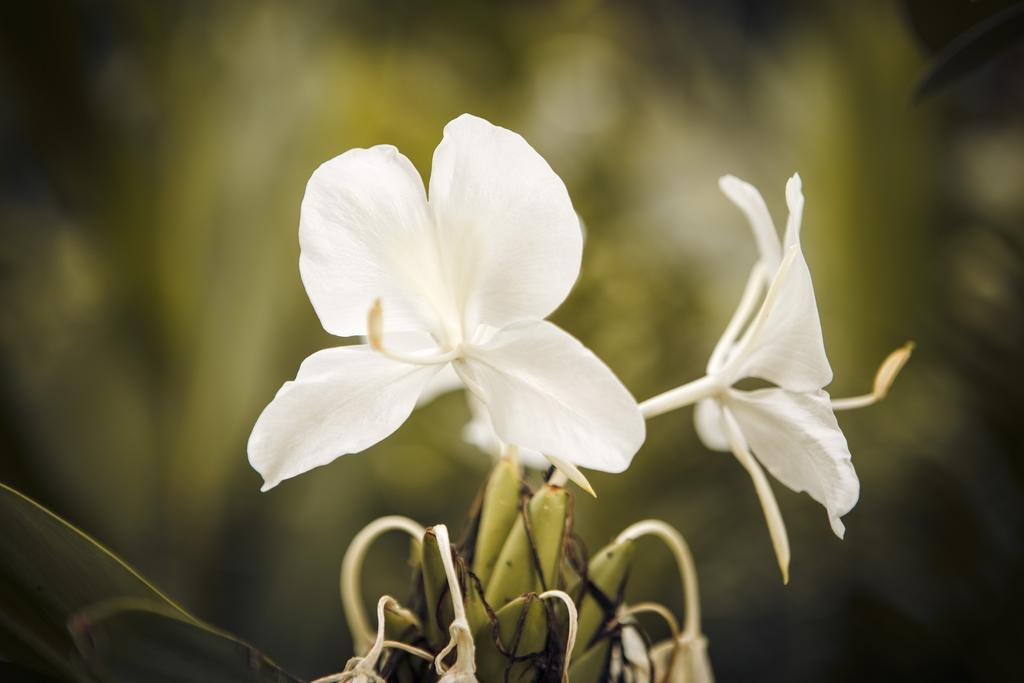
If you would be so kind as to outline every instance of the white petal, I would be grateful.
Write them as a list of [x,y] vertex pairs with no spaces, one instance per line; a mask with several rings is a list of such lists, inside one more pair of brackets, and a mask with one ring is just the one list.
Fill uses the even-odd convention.
[[807,265],[799,248],[790,248],[767,293],[763,304],[727,363],[732,382],[745,377],[758,377],[772,382],[787,390],[801,392],[818,390],[832,381],[832,371],[825,352],[819,316],[810,275]]
[[305,360],[295,381],[286,382],[259,417],[248,442],[249,463],[264,477],[263,491],[268,490],[284,480],[328,463],[340,456],[361,451],[382,440],[396,430],[409,416],[426,384],[441,367],[409,365],[391,360],[363,345],[327,349],[316,353]]
[[487,345],[472,348],[466,361],[455,368],[470,375],[467,383],[486,403],[496,432],[503,441],[557,457],[579,467],[609,472],[620,472],[627,468],[633,456],[644,440],[645,426],[635,400],[607,366],[577,340],[547,321],[534,321],[503,328]]
[[474,116],[463,115],[446,125],[443,139],[434,153],[429,192],[445,263],[453,290],[459,294],[468,332],[480,323],[501,327],[517,320],[545,318],[563,301],[579,275],[582,249],[582,230],[564,184],[541,156],[519,135]]
[[730,445],[724,429],[720,406],[716,399],[704,399],[697,403],[694,411],[695,427],[697,435],[704,446],[711,450],[725,452],[730,451]]
[[301,206],[300,233],[300,270],[307,293],[326,331],[341,337],[367,333],[367,313],[377,297],[383,302],[383,331],[419,329],[435,330],[437,315],[427,307],[444,299],[432,221],[422,181],[412,164],[392,146],[381,145],[368,149],[352,149],[320,166],[309,180]]
[[790,558],[791,558],[788,534],[774,493],[761,465],[751,452],[747,439],[731,409],[731,400],[728,406],[722,406],[721,412],[724,426],[734,455],[750,476],[763,511],[774,550],[784,583],[788,583]]
[[777,389],[767,389],[750,392],[730,391],[728,406],[742,430],[754,454],[780,483],[798,492],[804,491],[826,508],[833,531],[842,539],[844,528],[840,518],[853,508],[859,496],[859,481],[853,467],[847,443],[832,410],[828,394],[824,391],[796,394]]
[[782,257],[778,234],[763,197],[754,186],[731,175],[726,175],[719,179],[719,188],[746,215],[758,247],[761,261],[769,273],[774,272],[778,267]]
[[433,376],[424,389],[417,402],[417,407],[425,406],[440,396],[462,388],[464,385],[450,364],[445,364],[443,368]]
[[[463,439],[496,459],[504,453],[504,445],[495,432],[489,412],[483,402],[471,393],[467,391],[467,399],[472,419],[463,428]],[[530,468],[541,470],[547,470],[551,465],[542,454],[534,450],[516,446],[516,458],[520,464]]]
[[708,374],[716,373],[721,369],[735,349],[737,336],[744,329],[760,303],[762,290],[767,286],[768,276],[763,265],[759,263],[752,268],[737,308],[712,352],[706,367]]
[[789,212],[784,239],[783,248],[787,249],[800,244],[800,231],[802,220],[804,204],[804,198],[802,192],[802,183],[799,174],[794,174],[788,181],[786,187],[786,199]]

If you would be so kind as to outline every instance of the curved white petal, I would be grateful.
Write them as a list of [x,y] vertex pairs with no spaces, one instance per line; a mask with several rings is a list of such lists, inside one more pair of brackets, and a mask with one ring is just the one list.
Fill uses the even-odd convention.
[[769,273],[774,272],[778,267],[782,257],[782,252],[777,231],[766,204],[760,192],[752,185],[731,175],[726,175],[719,179],[719,186],[722,192],[746,215],[758,248],[760,259]]
[[326,331],[341,336],[367,334],[367,314],[376,298],[383,302],[383,331],[436,329],[438,316],[446,314],[433,307],[453,309],[442,283],[431,217],[422,180],[409,160],[390,145],[382,145],[366,149],[352,149],[322,164],[311,176],[301,205],[300,232],[300,271],[307,293]]
[[733,382],[744,377],[758,377],[772,382],[787,390],[798,392],[815,391],[829,384],[832,379],[832,371],[825,352],[821,326],[809,270],[799,248],[791,248],[771,283],[763,304],[727,363],[729,376]]
[[845,530],[840,518],[853,508],[859,496],[859,481],[853,467],[847,443],[833,413],[828,395],[825,391],[797,394],[777,389],[765,389],[750,392],[734,391],[729,392],[728,405],[757,459],[784,485],[797,492],[805,491],[826,508],[833,531],[842,539]]
[[789,212],[784,238],[783,248],[787,249],[800,244],[800,234],[804,205],[804,197],[802,191],[802,182],[799,174],[795,174],[787,181],[786,190],[786,199]]
[[697,402],[694,413],[695,427],[698,437],[704,446],[711,450],[725,452],[730,451],[730,445],[724,429],[720,405],[716,399],[705,399]]
[[[471,393],[467,392],[467,398],[472,418],[464,427],[462,433],[463,439],[496,459],[503,455],[503,444],[495,432],[489,413],[485,405]],[[540,453],[530,448],[516,447],[516,457],[519,463],[532,469],[547,470],[552,464]]]
[[445,126],[444,137],[434,153],[429,195],[437,226],[445,267],[470,334],[479,322],[498,327],[524,319],[546,318],[564,299],[579,275],[583,233],[564,184],[541,156],[520,135],[465,113]]
[[249,462],[265,479],[264,492],[275,486],[281,481],[326,464],[343,455],[362,451],[390,435],[408,418],[426,384],[441,367],[409,365],[391,360],[363,345],[327,349],[316,353],[303,362],[296,380],[285,383],[259,417],[248,442]]
[[576,466],[610,472],[620,472],[626,469],[645,437],[645,425],[635,400],[607,366],[572,336],[547,321],[532,321],[504,328],[486,345],[472,348],[465,362],[456,365],[456,369],[469,375],[467,383],[486,404],[496,433],[503,441],[557,457]]

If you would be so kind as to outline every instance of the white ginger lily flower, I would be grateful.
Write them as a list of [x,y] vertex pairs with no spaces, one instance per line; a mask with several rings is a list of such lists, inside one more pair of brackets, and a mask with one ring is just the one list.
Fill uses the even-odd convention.
[[606,365],[574,338],[545,319],[566,297],[580,270],[582,239],[579,223],[563,182],[521,136],[468,114],[449,122],[434,154],[428,194],[411,162],[390,145],[351,150],[323,164],[311,175],[302,204],[300,228],[300,270],[306,290],[325,330],[337,336],[367,335],[369,344],[331,348],[313,354],[302,363],[295,380],[285,384],[258,419],[247,446],[251,465],[265,477],[263,490],[347,454],[362,451],[393,433],[406,419],[438,373],[447,366],[485,406],[500,440],[552,456],[566,465],[611,472],[624,471],[644,439],[645,427],[633,397]]
[[[800,247],[799,237],[804,201],[798,174],[787,182],[786,199],[790,214],[781,243],[763,198],[753,186],[729,175],[720,180],[720,188],[746,214],[760,251],[760,259],[753,269],[738,308],[710,357],[706,376],[641,403],[641,411],[649,418],[696,402],[695,420],[698,436],[709,449],[734,453],[751,477],[763,508],[784,581],[788,582],[789,546],[784,523],[762,465],[779,481],[796,492],[805,492],[825,507],[833,532],[842,539],[845,529],[840,518],[852,509],[859,497],[859,484],[848,447],[833,410],[867,405],[881,399],[909,354],[909,346],[894,353],[884,364],[872,395],[833,402],[824,389],[834,378],[825,351],[819,317],[809,270]],[[746,377],[769,381],[773,387],[747,391],[734,386]]]

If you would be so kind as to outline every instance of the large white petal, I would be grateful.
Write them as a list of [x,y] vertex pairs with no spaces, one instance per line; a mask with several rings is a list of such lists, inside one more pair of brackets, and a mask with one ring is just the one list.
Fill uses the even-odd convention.
[[301,207],[300,230],[300,270],[308,295],[326,331],[341,336],[367,334],[367,314],[376,297],[383,301],[383,331],[424,329],[436,332],[438,313],[430,309],[431,305],[453,307],[443,288],[431,217],[422,180],[410,161],[392,146],[382,145],[367,149],[352,149],[322,164],[309,179]]
[[859,497],[859,481],[853,467],[847,443],[833,413],[828,395],[825,391],[797,394],[777,389],[765,389],[751,392],[733,391],[729,393],[728,406],[742,430],[754,454],[780,483],[798,492],[804,491],[826,508],[833,531],[842,539],[845,530],[840,518],[852,509]]
[[468,114],[449,122],[434,154],[430,181],[429,200],[434,212],[446,271],[453,290],[457,292],[469,333],[479,322],[498,327],[521,320],[545,318],[562,302],[577,279],[581,263],[582,232],[565,185],[545,161],[520,135]]
[[778,267],[782,257],[780,242],[777,231],[766,204],[760,192],[752,185],[731,175],[726,175],[719,179],[719,188],[746,216],[757,244],[760,260],[768,273],[774,272]]
[[633,397],[606,365],[572,336],[547,321],[532,321],[504,328],[486,345],[473,348],[465,362],[456,365],[457,370],[468,373],[467,386],[478,393],[486,405],[496,432],[503,441],[557,457],[576,466],[617,473],[626,469],[645,437],[645,424]]
[[[491,418],[486,406],[476,397],[472,393],[466,392],[471,415],[471,419],[464,427],[462,433],[464,440],[497,459],[504,454],[504,445],[495,432]],[[551,465],[547,459],[540,453],[528,448],[516,447],[516,457],[518,462],[526,467],[541,470],[547,470]]]
[[763,304],[727,363],[729,375],[734,381],[744,377],[758,377],[772,382],[787,390],[798,392],[814,391],[822,388],[832,381],[832,371],[825,352],[820,321],[810,275],[806,262],[799,248],[795,247],[789,250],[767,293]]
[[410,365],[391,360],[363,345],[327,349],[316,353],[305,360],[295,381],[286,382],[259,417],[248,442],[249,462],[265,479],[263,490],[268,490],[284,480],[328,463],[340,456],[364,450],[390,435],[407,419],[425,385],[440,370],[439,366]]

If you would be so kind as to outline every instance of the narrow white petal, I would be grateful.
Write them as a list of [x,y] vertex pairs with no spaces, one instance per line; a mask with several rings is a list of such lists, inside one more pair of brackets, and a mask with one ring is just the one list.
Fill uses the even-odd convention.
[[729,408],[735,416],[755,455],[776,479],[794,491],[807,493],[826,508],[833,531],[842,539],[845,530],[840,518],[851,510],[859,498],[859,481],[852,464],[847,442],[835,418],[828,395],[825,391],[797,394],[777,389],[766,389],[751,392],[731,391],[729,398]]
[[790,549],[787,531],[772,488],[760,465],[750,451],[745,433],[740,426],[732,412],[731,406],[722,408],[722,418],[732,451],[739,462],[747,471],[752,480],[764,514],[773,546],[784,583],[788,585],[790,558]]
[[446,269],[469,331],[482,322],[499,328],[516,320],[544,318],[562,302],[577,279],[581,263],[582,231],[564,184],[547,163],[520,135],[476,117],[464,114],[445,126],[444,137],[434,153],[429,192]]
[[786,187],[786,197],[789,214],[784,237],[783,248],[787,249],[800,244],[800,230],[802,221],[804,205],[804,197],[802,191],[802,182],[799,174],[794,174],[788,181]]
[[434,329],[438,314],[433,308],[444,296],[431,217],[422,180],[410,161],[391,146],[382,145],[367,149],[353,149],[320,165],[309,180],[302,203],[300,225],[300,270],[308,295],[326,331],[342,337],[367,333],[367,315],[375,299],[380,298],[383,304],[382,330]]
[[787,390],[799,392],[814,391],[822,388],[832,381],[832,371],[825,352],[821,326],[809,270],[800,250],[794,247],[789,250],[770,286],[763,304],[727,364],[732,382],[744,377],[758,377],[772,382]]
[[427,383],[439,370],[440,366],[418,366],[399,363],[386,358],[364,345],[328,349],[315,353],[304,361],[296,381],[286,382],[259,417],[248,442],[249,463],[265,478],[264,492],[282,481],[326,464],[343,455],[362,451],[390,435],[407,419]]
[[694,415],[696,433],[704,446],[711,450],[723,452],[730,452],[730,446],[725,431],[719,402],[715,399],[704,399],[696,404]]
[[758,248],[760,259],[769,273],[774,272],[778,267],[782,257],[779,236],[762,195],[754,186],[731,175],[726,175],[719,179],[719,186],[722,192],[746,215]]
[[762,291],[766,287],[768,277],[763,264],[759,263],[752,268],[739,303],[725,330],[715,347],[709,359],[706,370],[710,374],[718,372],[724,365],[735,348],[736,341],[738,336],[757,309]]
[[626,469],[645,437],[644,421],[632,396],[606,365],[572,336],[547,321],[532,321],[504,328],[486,345],[472,349],[463,367],[472,376],[467,385],[474,386],[487,406],[496,432],[503,441],[557,457],[576,466],[610,472],[620,472]]

